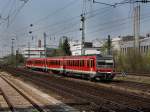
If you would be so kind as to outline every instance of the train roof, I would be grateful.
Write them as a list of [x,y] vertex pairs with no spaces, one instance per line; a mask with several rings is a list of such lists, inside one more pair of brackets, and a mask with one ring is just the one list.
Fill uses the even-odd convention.
[[65,58],[63,59],[68,58],[89,58],[96,57],[98,59],[103,59],[101,58],[106,59],[110,59],[114,57],[111,55],[103,55],[97,54],[95,55],[85,55],[71,56],[60,56],[54,57],[40,58],[28,58],[27,61],[30,60],[38,60],[51,59],[56,59],[61,58],[59,59]]

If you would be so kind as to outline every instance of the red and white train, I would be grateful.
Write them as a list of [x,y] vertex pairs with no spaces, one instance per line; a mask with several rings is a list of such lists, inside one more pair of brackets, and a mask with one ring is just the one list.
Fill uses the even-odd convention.
[[85,77],[91,79],[97,79],[110,80],[114,78],[115,74],[115,70],[114,61],[112,56],[104,56],[98,55],[94,55],[92,56],[68,56],[58,57],[40,58],[31,58],[26,60],[26,67],[32,69],[36,69],[44,71],[51,71],[55,73],[60,73],[66,75],[80,75],[83,77]]

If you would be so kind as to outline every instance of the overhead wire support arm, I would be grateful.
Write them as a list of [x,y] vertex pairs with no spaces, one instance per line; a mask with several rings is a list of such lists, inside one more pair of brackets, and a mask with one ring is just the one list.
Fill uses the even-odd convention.
[[111,4],[106,3],[102,2],[100,2],[93,0],[93,3],[97,3],[105,5],[112,7],[114,7],[114,8],[118,6],[119,5],[127,4],[128,3],[133,4],[138,2],[141,3],[146,3],[150,2],[149,0],[129,0],[117,3]]
[[150,2],[149,0],[138,0],[134,2],[146,3]]
[[93,1],[93,3],[97,3],[109,6],[113,7],[117,7],[116,6],[115,4],[110,4],[102,2],[98,2],[94,0]]
[[139,3],[146,3],[150,2],[149,0],[127,0],[129,1],[125,1],[113,4],[116,6],[118,5],[130,3],[130,4]]

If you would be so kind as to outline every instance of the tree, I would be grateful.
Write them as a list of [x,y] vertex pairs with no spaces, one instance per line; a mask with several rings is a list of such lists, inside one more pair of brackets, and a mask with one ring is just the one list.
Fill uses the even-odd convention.
[[13,66],[22,65],[23,64],[25,59],[22,54],[21,54],[18,52],[16,52],[16,55],[11,56],[13,55],[8,55],[3,58],[4,62],[4,64]]
[[69,55],[70,56],[71,55],[70,46],[69,41],[68,43],[68,38],[66,36],[63,41],[62,49],[65,55]]
[[110,36],[108,36],[107,42],[106,40],[101,48],[102,53],[105,54],[111,55],[112,53],[112,47],[113,49],[112,43],[112,39],[111,41]]
[[59,43],[59,47],[61,50],[63,43],[62,42],[62,38],[60,38]]

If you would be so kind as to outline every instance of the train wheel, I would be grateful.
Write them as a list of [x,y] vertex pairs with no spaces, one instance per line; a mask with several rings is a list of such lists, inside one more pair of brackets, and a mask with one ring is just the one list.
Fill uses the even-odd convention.
[[52,73],[57,74],[59,74],[61,72],[59,71],[52,70]]
[[93,82],[97,81],[96,80],[96,78],[94,77],[90,77],[89,80]]

